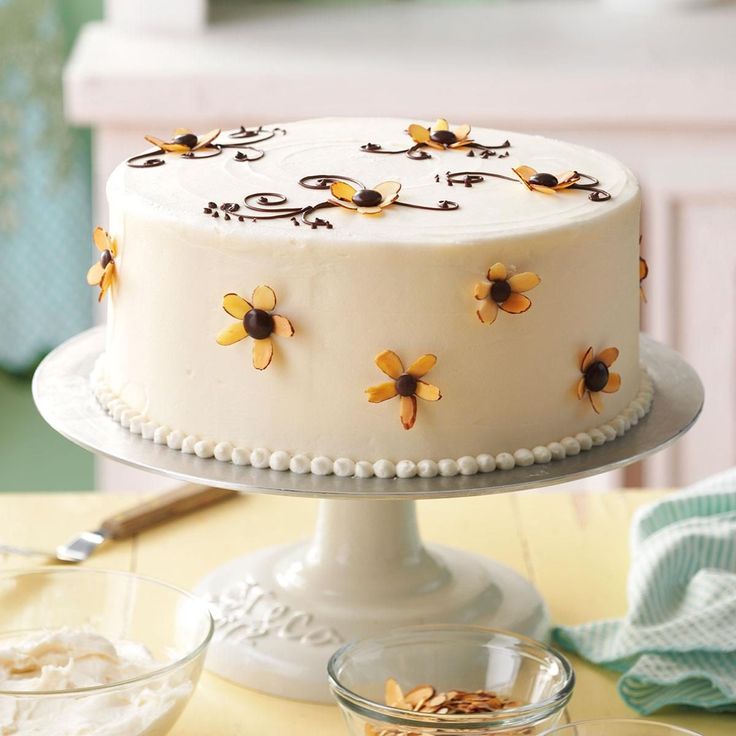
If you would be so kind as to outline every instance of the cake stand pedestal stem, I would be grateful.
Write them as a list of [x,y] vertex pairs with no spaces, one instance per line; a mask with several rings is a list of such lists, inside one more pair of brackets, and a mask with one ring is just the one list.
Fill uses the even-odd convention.
[[279,582],[286,588],[297,590],[320,588],[325,596],[333,599],[359,596],[366,599],[425,594],[449,583],[450,574],[441,561],[428,553],[421,540],[417,523],[415,501],[320,500],[315,534],[310,543],[281,565],[278,571]]
[[208,661],[208,669],[240,684],[280,696],[330,703],[326,680],[326,661],[342,643],[402,626],[429,623],[472,623],[509,629],[538,638],[546,637],[548,622],[543,601],[532,584],[501,563],[452,548],[423,544],[418,530],[415,501],[396,501],[332,499],[320,501],[315,534],[309,542],[266,548],[225,564],[209,575],[197,589],[211,601],[217,626]]

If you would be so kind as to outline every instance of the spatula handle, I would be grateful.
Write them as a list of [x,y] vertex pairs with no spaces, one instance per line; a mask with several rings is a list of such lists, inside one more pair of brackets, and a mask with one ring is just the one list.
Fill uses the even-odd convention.
[[200,485],[188,484],[161,494],[150,500],[111,516],[102,522],[101,527],[107,538],[117,540],[126,539],[149,528],[233,497],[238,494],[232,491]]

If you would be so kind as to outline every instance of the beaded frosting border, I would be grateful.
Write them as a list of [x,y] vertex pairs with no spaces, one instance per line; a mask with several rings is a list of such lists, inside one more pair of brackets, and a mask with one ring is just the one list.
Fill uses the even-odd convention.
[[642,366],[639,393],[623,411],[611,420],[587,431],[529,449],[521,448],[515,451],[444,459],[401,460],[395,463],[387,459],[373,461],[344,458],[332,459],[325,456],[311,456],[263,448],[247,449],[228,442],[199,437],[155,422],[128,405],[111,389],[105,374],[104,353],[97,359],[90,378],[91,387],[101,407],[117,422],[132,433],[180,452],[244,466],[305,474],[366,478],[400,478],[471,475],[547,463],[574,456],[622,436],[650,411],[654,394],[654,386],[646,370]]

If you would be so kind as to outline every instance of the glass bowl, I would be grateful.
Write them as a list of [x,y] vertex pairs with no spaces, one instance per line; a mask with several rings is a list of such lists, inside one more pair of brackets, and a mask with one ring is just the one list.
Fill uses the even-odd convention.
[[585,721],[563,725],[544,732],[544,736],[702,736],[702,734],[686,729],[664,723],[637,719],[621,718],[605,718]]
[[[0,733],[64,736],[81,733],[109,736],[161,736],[168,733],[194,692],[213,631],[213,622],[206,603],[194,596],[162,582],[128,573],[76,568],[46,568],[0,574]],[[100,636],[112,643],[123,661],[136,664],[118,668],[114,650],[105,650]],[[21,640],[36,642],[31,654],[19,655]],[[75,659],[70,662],[66,647],[72,638],[75,643]]]
[[[329,684],[353,736],[407,736],[412,733],[427,736],[522,734],[538,734],[556,724],[573,692],[574,672],[567,659],[540,642],[506,631],[463,625],[432,625],[405,628],[348,644],[334,654],[328,665]],[[385,682],[390,678],[397,681],[405,693],[420,685],[431,685],[437,693],[486,690],[519,703],[488,713],[449,714],[415,712],[386,705],[384,695]]]

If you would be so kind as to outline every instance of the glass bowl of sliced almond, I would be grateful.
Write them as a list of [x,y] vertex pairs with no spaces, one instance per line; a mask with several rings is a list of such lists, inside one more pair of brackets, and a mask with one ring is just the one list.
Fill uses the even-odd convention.
[[529,736],[540,734],[557,723],[572,694],[575,679],[573,669],[567,659],[543,643],[506,631],[466,625],[429,625],[404,628],[347,644],[334,654],[327,666],[330,688],[342,711],[351,736]]

